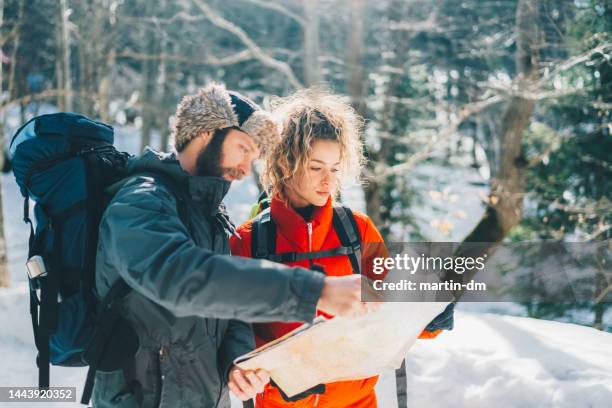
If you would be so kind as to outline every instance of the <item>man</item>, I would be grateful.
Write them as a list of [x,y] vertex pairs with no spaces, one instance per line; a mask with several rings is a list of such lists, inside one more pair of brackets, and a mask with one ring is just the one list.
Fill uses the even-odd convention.
[[[253,159],[279,141],[278,131],[269,116],[250,100],[214,83],[183,99],[177,109],[173,137],[176,154],[162,154],[149,150],[130,164],[131,178],[119,189],[102,218],[96,262],[96,289],[100,298],[104,297],[117,279],[122,278],[133,290],[123,300],[122,316],[138,336],[139,346],[135,356],[121,371],[97,372],[93,397],[95,407],[229,407],[228,387],[242,400],[251,399],[270,380],[265,372],[244,372],[232,365],[233,359],[254,348],[250,325],[241,321],[312,321],[317,308],[338,315],[357,315],[366,312],[366,306],[360,302],[360,282],[358,276],[330,278],[304,268],[289,268],[269,262],[229,257],[228,236],[235,231],[221,203],[232,181],[248,175]],[[181,205],[186,206],[187,220],[181,217]]]

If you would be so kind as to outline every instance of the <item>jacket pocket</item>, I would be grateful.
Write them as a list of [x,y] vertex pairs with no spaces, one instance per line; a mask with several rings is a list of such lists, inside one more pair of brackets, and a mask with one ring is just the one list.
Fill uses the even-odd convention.
[[107,372],[103,372],[97,371],[95,379],[95,385],[92,398],[94,407],[99,408],[136,408],[139,406],[134,392],[128,388],[125,378],[123,369]]

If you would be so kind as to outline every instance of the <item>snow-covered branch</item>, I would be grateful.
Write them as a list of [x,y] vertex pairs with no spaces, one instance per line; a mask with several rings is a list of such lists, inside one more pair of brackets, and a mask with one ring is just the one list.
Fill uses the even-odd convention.
[[298,80],[290,66],[286,63],[278,60],[269,55],[258,45],[247,34],[242,28],[220,16],[201,0],[192,0],[196,6],[200,9],[211,23],[215,26],[229,32],[238,38],[247,48],[252,54],[254,58],[264,65],[274,69],[284,74],[287,78],[290,84],[295,88],[302,88],[303,84]]

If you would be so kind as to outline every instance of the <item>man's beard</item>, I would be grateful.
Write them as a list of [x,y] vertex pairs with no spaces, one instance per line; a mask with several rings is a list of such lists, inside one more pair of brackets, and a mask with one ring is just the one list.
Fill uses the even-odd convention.
[[222,178],[226,177],[230,179],[236,179],[241,178],[242,174],[237,168],[227,168],[222,166],[223,156],[223,144],[229,129],[219,129],[214,132],[209,143],[203,147],[198,156],[196,163],[197,175],[200,176],[209,176]]

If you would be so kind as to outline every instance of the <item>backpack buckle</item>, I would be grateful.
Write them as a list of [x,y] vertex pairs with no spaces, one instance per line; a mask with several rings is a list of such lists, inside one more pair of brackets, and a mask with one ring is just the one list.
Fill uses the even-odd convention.
[[42,256],[36,255],[28,259],[26,263],[27,273],[31,292],[36,294],[36,300],[40,303],[42,299],[41,295],[42,287],[41,280],[47,276],[47,271]]
[[26,263],[28,278],[31,280],[46,276],[47,272],[43,258],[39,255],[35,255],[28,259]]

